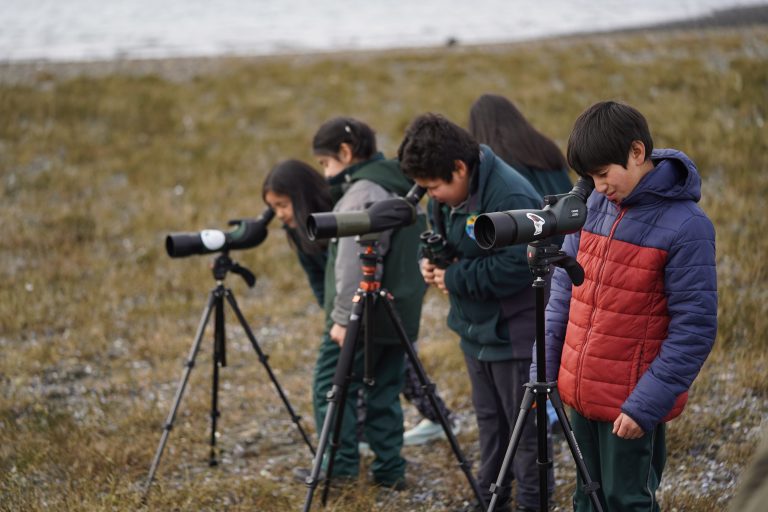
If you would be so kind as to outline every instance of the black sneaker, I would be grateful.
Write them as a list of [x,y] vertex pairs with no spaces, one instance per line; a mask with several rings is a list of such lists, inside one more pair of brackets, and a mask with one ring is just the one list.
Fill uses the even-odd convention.
[[[488,505],[482,506],[476,501],[474,501],[469,504],[464,506],[455,512],[486,512]],[[503,505],[497,504],[494,509],[494,512],[510,512],[509,502],[505,502]],[[490,504],[490,498],[486,503]]]
[[401,478],[393,482],[389,483],[374,481],[373,484],[378,487],[387,489],[399,492],[403,491],[407,489],[407,484],[404,478]]

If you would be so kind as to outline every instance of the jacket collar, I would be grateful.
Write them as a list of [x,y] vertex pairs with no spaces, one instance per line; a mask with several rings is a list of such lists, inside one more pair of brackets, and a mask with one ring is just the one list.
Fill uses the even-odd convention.
[[353,164],[344,169],[343,171],[336,175],[327,179],[330,189],[330,195],[334,204],[339,201],[344,194],[349,188],[354,180],[353,179],[354,174],[366,165],[372,162],[385,159],[384,154],[378,151],[371,159]]

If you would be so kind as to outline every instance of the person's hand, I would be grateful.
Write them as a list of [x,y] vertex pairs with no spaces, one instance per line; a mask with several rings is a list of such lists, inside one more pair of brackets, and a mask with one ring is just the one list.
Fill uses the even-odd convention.
[[346,335],[347,327],[334,323],[330,330],[329,335],[332,341],[333,341],[339,345],[339,347],[343,347],[344,339]]
[[434,272],[437,267],[427,258],[422,258],[420,269],[425,282],[428,285],[435,284],[434,276]]
[[435,267],[433,271],[433,277],[434,275],[433,281],[436,286],[446,294],[449,294],[445,284],[445,277],[446,269],[443,269]]
[[644,434],[644,432],[640,426],[629,416],[621,412],[620,414],[614,422],[612,433],[617,435],[618,437],[626,439],[640,439]]

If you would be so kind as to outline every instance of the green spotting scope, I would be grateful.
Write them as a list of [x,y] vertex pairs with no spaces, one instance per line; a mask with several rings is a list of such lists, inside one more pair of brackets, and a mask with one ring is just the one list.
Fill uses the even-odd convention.
[[358,211],[317,213],[311,214],[307,220],[307,233],[311,240],[354,236],[380,232],[413,224],[417,216],[416,206],[427,189],[414,185],[404,197],[398,197],[378,201],[370,205],[367,209]]

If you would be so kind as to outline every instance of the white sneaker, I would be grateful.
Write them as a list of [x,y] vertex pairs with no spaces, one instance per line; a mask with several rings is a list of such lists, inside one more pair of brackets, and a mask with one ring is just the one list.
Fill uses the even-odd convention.
[[358,444],[358,450],[360,455],[363,456],[372,456],[373,454],[369,444],[368,443],[364,441],[360,441]]
[[[445,438],[445,434],[441,425],[425,418],[418,423],[415,427],[405,432],[403,436],[405,446],[424,444],[437,439]],[[452,432],[456,435],[459,431],[459,426],[457,421],[452,424]]]

